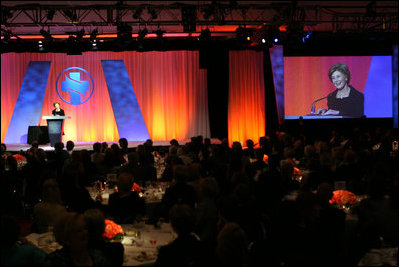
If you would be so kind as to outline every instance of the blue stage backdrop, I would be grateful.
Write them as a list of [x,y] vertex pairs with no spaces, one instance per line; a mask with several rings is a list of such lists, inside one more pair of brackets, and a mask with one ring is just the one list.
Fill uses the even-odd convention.
[[51,61],[31,61],[28,66],[18,97],[15,107],[4,142],[7,143],[27,143],[27,132],[29,126],[35,126],[40,119],[43,101],[45,95],[47,82],[51,64]]
[[120,136],[127,138],[127,140],[146,140],[150,138],[146,125],[131,82],[126,68],[124,62],[121,60],[102,60],[102,63],[104,74],[106,81],[118,130]]

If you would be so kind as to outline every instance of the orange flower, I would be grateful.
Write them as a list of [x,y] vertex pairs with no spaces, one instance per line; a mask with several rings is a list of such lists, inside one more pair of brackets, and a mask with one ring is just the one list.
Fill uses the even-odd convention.
[[356,205],[357,203],[356,195],[351,192],[347,190],[336,190],[333,192],[333,196],[329,201],[330,204],[343,205]]
[[131,191],[133,191],[140,192],[141,190],[141,188],[138,184],[134,183],[132,188]]
[[110,239],[115,239],[119,237],[119,238],[123,237],[124,233],[122,227],[111,220],[106,219],[105,222],[105,229],[103,235],[106,238],[112,240]]
[[295,167],[294,166],[293,174],[296,175],[300,175],[301,174],[301,170],[299,168]]
[[13,154],[15,155],[11,155],[17,160],[18,163],[25,161],[26,161],[26,159],[23,155],[17,154]]

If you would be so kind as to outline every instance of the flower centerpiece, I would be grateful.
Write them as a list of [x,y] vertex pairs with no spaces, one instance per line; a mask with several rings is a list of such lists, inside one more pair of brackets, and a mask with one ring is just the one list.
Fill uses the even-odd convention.
[[113,221],[108,219],[105,219],[105,229],[103,235],[108,241],[120,241],[122,240],[124,236],[124,232],[121,226],[117,224]]
[[[135,191],[139,193],[140,193],[142,189],[141,188],[138,184],[134,183],[131,189],[131,191]],[[118,192],[118,188],[119,187],[115,186],[115,191]]]
[[334,191],[333,192],[333,196],[329,201],[329,203],[335,206],[340,209],[348,209],[354,205],[358,204],[358,202],[355,194],[347,190],[336,190]]
[[26,157],[20,154],[13,154],[12,156],[16,159],[18,168],[20,169],[22,167],[27,164],[27,160]]
[[131,191],[135,191],[139,193],[140,191],[141,193],[141,188],[138,184],[134,183],[132,187]]

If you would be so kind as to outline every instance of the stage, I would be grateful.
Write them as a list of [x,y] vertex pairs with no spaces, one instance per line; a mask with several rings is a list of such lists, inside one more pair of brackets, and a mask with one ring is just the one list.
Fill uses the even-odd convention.
[[[7,151],[11,152],[26,151],[32,146],[29,144],[6,144],[7,148]],[[96,142],[76,142],[74,148],[74,150],[89,150],[89,151],[93,150],[93,144]],[[170,140],[166,141],[153,141],[153,145],[154,147],[165,146],[170,146]],[[129,141],[128,144],[128,148],[134,148],[138,146],[139,145],[144,143],[144,141]],[[51,147],[49,142],[48,144],[39,145],[39,148],[43,149],[45,151],[54,151],[54,147]],[[191,139],[187,139],[185,140],[178,140],[179,144],[179,145],[183,145],[191,141]],[[211,139],[211,143],[214,144],[219,144],[222,142],[218,139]],[[118,142],[114,141],[116,142],[107,142],[109,147],[113,144],[118,144]],[[64,142],[64,145],[66,145],[66,142]]]

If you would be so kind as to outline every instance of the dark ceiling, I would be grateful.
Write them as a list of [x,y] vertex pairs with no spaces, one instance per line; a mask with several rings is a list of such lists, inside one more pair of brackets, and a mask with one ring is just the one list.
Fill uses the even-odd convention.
[[[204,41],[208,43],[222,42],[233,47],[257,47],[274,45],[272,40],[277,33],[281,44],[294,47],[303,45],[306,41],[329,46],[345,41],[355,46],[371,42],[377,45],[397,43],[398,21],[398,1],[172,1],[22,1],[1,1],[1,24],[2,52],[19,51],[37,51],[39,40],[48,51],[62,51],[74,45],[78,50],[146,50],[195,49],[204,45]],[[93,47],[93,40],[98,43]]]

